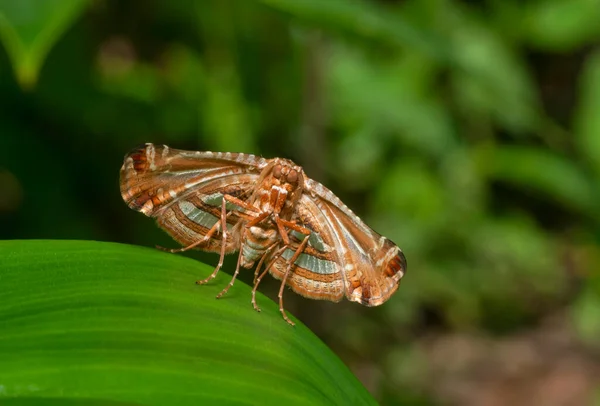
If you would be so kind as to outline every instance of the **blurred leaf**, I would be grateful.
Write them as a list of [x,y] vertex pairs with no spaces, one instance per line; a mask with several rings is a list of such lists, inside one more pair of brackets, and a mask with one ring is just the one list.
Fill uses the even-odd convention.
[[202,137],[206,144],[216,151],[251,152],[258,152],[254,140],[254,131],[248,107],[243,98],[240,81],[234,66],[225,63],[216,71],[212,71],[206,79],[206,97],[201,113],[203,118],[204,130]]
[[481,318],[482,309],[479,303],[481,297],[475,286],[477,282],[477,269],[464,261],[452,259],[452,255],[439,250],[430,250],[429,256],[436,256],[437,260],[429,261],[428,267],[423,269],[423,274],[415,278],[413,289],[417,290],[420,297],[419,303],[425,303],[427,307],[436,310],[446,324],[459,329],[475,325]]
[[230,278],[222,273],[213,283],[200,287],[192,283],[196,278],[205,276],[213,269],[187,258],[138,247],[98,242],[38,240],[38,241],[0,241],[0,321],[3,329],[0,338],[0,397],[41,397],[73,400],[89,398],[143,403],[147,405],[248,404],[376,404],[369,394],[335,355],[302,324],[292,327],[283,321],[275,303],[260,294],[258,300],[263,309],[262,313],[255,312],[250,304],[250,288],[238,282],[222,300],[213,298]]
[[329,61],[330,69],[327,82],[330,87],[328,93],[331,99],[333,120],[347,132],[353,133],[352,137],[359,135],[364,138],[363,144],[380,144],[379,148],[385,150],[386,140],[393,137],[401,139],[403,143],[431,155],[440,156],[455,143],[455,134],[453,124],[446,106],[436,98],[433,89],[438,71],[438,67],[420,56],[410,53],[385,62],[378,62],[371,59],[363,52],[355,52],[343,47],[338,47],[333,51]]
[[482,170],[494,179],[504,181],[526,190],[532,190],[545,196],[557,200],[567,207],[597,218],[594,208],[596,203],[594,199],[595,195],[594,185],[574,162],[566,158],[541,149],[524,147],[499,147],[481,152],[479,160]]
[[420,162],[415,160],[405,160],[387,169],[375,196],[375,211],[397,212],[408,218],[417,220],[423,225],[438,221],[443,214],[447,205],[443,195],[443,189],[437,177]]
[[595,390],[594,394],[594,398],[593,401],[592,406],[600,406],[600,387],[599,387]]
[[481,216],[486,208],[486,187],[484,174],[479,171],[477,166],[476,157],[471,148],[462,146],[447,150],[443,156],[440,164],[439,175],[443,181],[446,195],[447,211],[452,211],[452,217],[456,219],[465,216],[473,217],[474,215]]
[[43,63],[52,46],[79,16],[88,4],[88,0],[0,0],[0,37],[12,61],[16,75],[21,85],[26,88],[34,86]]
[[413,24],[410,20],[404,18],[399,14],[381,7],[377,3],[359,0],[305,0],[301,1],[291,0],[259,0],[264,4],[325,28],[332,28],[403,47],[410,48],[438,61],[448,62],[450,57],[448,41],[444,37],[436,36],[434,32],[421,29]]
[[598,346],[598,337],[600,337],[600,289],[587,288],[583,292],[577,299],[572,308],[573,323],[582,340],[592,345]]
[[193,104],[197,104],[202,98],[205,92],[204,86],[205,86],[204,80],[206,75],[203,61],[198,53],[194,49],[178,44],[173,44],[167,51],[163,58],[163,70],[164,78],[169,87],[179,96],[186,101]]
[[531,43],[537,47],[553,51],[568,51],[600,37],[600,27],[599,20],[600,0],[542,0],[528,3],[521,15],[525,37]]
[[[405,295],[414,291],[418,296],[417,303],[427,303],[443,317],[446,322],[455,327],[482,325],[486,327],[506,331],[522,324],[531,312],[535,312],[540,300],[556,296],[564,286],[564,280],[556,247],[551,236],[547,236],[528,216],[511,216],[498,219],[478,216],[467,218],[458,217],[451,211],[445,224],[429,232],[429,240],[422,243],[422,247],[401,244],[403,248],[420,267],[419,271],[412,274],[411,283],[404,286]],[[402,231],[406,231],[402,222]]]
[[525,66],[524,60],[511,48],[501,35],[469,13],[454,14],[454,29],[450,34],[453,39],[454,48],[459,68],[452,71],[452,85],[466,117],[484,117],[489,115],[504,126],[515,132],[531,131],[538,125],[539,109],[534,83]]
[[[357,131],[349,134],[341,140],[336,150],[336,161],[337,165],[333,168],[331,175],[344,184],[346,190],[360,190],[370,186],[377,178],[381,174],[382,164],[386,163],[382,160],[384,142],[373,142],[373,139],[378,135],[374,129],[366,126]],[[347,179],[352,179],[352,182],[343,182]]]
[[[424,29],[446,39],[444,46],[449,55],[446,64],[449,71],[450,80],[464,117],[477,123],[486,120],[488,116],[515,132],[532,131],[539,123],[539,103],[535,89],[536,85],[526,67],[524,58],[519,54],[511,39],[518,22],[510,20],[510,25],[495,27],[491,15],[480,11],[491,5],[487,2],[482,3],[480,7],[473,7],[463,2],[450,2],[442,0],[408,0],[403,3],[404,16],[412,22],[417,20]],[[440,87],[438,82],[435,91],[439,93]],[[510,7],[501,14],[506,15]],[[494,19],[498,17],[494,11]],[[441,61],[435,61],[439,66]]]
[[199,137],[208,148],[217,151],[248,152],[258,152],[255,142],[256,123],[253,119],[250,103],[244,92],[243,76],[241,72],[245,66],[239,65],[238,36],[235,17],[236,11],[244,13],[245,7],[233,7],[225,2],[195,2],[195,7],[191,10],[197,14],[199,33],[206,43],[206,47],[203,51],[204,67],[204,92],[201,96],[201,102],[199,106],[199,114],[201,133]]
[[155,103],[159,96],[159,80],[158,73],[154,66],[142,63],[137,63],[118,75],[114,75],[110,77],[102,76],[99,85],[99,89],[113,96],[130,98],[134,101],[148,104]]
[[579,81],[580,99],[575,114],[575,142],[576,142],[581,154],[587,157],[595,172],[597,179],[600,179],[600,51],[588,56],[583,73]]
[[474,263],[473,269],[486,270],[485,274],[476,273],[477,281],[474,286],[484,296],[493,297],[504,304],[506,296],[517,297],[520,290],[525,290],[530,293],[529,298],[535,293],[556,293],[563,284],[563,274],[556,247],[552,242],[552,238],[542,230],[527,216],[513,215],[497,219],[488,219],[480,222],[474,229],[470,229],[468,233],[468,253]]

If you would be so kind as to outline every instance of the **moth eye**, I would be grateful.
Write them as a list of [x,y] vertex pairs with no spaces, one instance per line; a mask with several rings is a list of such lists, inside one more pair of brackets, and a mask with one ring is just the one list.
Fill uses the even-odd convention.
[[280,166],[279,164],[275,166],[273,170],[273,176],[278,179],[280,178],[282,174],[281,169],[282,171],[281,164]]
[[296,183],[298,180],[298,175],[297,171],[292,169],[288,174],[287,177],[287,181],[290,183]]

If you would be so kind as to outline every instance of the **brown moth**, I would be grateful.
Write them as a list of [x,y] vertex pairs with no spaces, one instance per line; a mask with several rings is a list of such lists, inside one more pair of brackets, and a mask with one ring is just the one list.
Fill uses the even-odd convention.
[[168,251],[178,252],[194,249],[221,253],[218,264],[210,277],[196,282],[201,285],[214,278],[222,266],[225,255],[239,251],[237,266],[231,281],[216,297],[221,297],[233,284],[241,267],[250,268],[257,264],[251,303],[259,311],[255,298],[257,287],[267,272],[282,281],[279,293],[279,307],[284,319],[293,326],[283,307],[283,290],[286,285],[304,297],[338,302],[343,298],[369,306],[376,306],[386,302],[396,290],[406,271],[407,263],[402,251],[391,241],[372,230],[328,189],[305,175],[301,167],[289,160],[280,158],[267,159],[244,153],[197,152],[172,149],[164,145],[146,144],[126,154],[120,174],[121,195],[129,207],[157,220],[158,224],[184,247]]

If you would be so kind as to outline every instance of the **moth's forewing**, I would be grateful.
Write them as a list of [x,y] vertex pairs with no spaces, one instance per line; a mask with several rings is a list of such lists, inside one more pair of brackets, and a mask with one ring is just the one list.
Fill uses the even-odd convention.
[[[132,151],[126,155],[121,171],[120,181],[122,197],[129,207],[156,219],[158,224],[177,241],[184,246],[188,246],[202,239],[215,223],[220,220],[222,196],[226,194],[245,200],[253,193],[258,178],[265,160],[252,155],[227,153],[197,152],[172,149],[166,146],[147,144]],[[202,250],[217,252],[220,250],[222,235],[217,231],[206,243],[195,247]],[[226,253],[235,252],[239,246],[239,233],[232,233],[227,242]],[[227,218],[228,229],[232,229],[241,221],[237,211],[233,211]]]

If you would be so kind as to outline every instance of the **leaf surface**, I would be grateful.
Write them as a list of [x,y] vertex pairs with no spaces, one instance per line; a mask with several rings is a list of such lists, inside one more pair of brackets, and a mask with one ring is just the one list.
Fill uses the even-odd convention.
[[247,404],[375,404],[374,400],[343,363],[308,329],[298,321],[295,329],[284,322],[275,303],[259,294],[257,300],[264,311],[255,313],[250,303],[250,287],[238,281],[224,298],[215,301],[215,296],[230,279],[223,273],[206,286],[195,285],[194,281],[209,274],[213,268],[194,260],[150,249],[119,244],[84,241],[0,241],[0,398],[20,398],[27,405],[26,399],[38,397],[50,399],[104,401],[150,405]]

